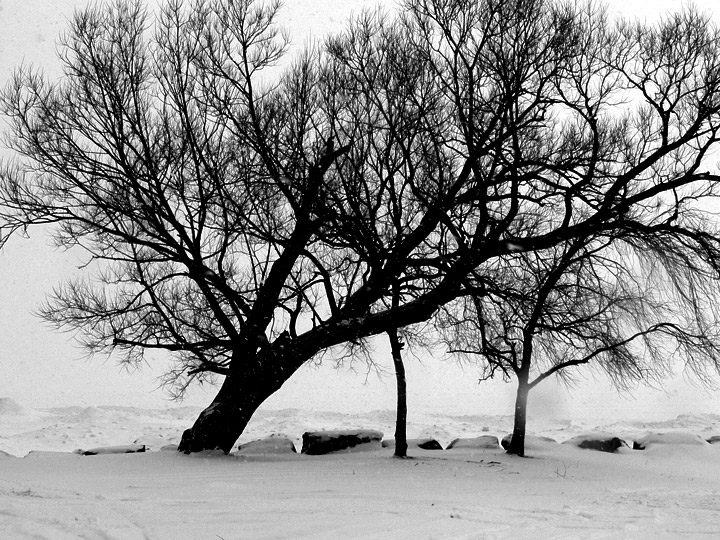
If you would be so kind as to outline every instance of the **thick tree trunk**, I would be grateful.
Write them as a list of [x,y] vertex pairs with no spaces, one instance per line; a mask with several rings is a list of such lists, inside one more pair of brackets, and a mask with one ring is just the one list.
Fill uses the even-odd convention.
[[518,386],[516,396],[514,422],[513,434],[507,452],[509,454],[513,454],[524,457],[527,416],[527,406],[528,396],[530,388],[528,382],[528,373],[518,373]]
[[402,358],[402,345],[399,340],[396,328],[387,332],[390,339],[392,355],[395,369],[397,389],[397,401],[396,418],[395,441],[395,450],[394,455],[397,457],[407,457],[407,392],[405,370]]
[[[209,406],[202,411],[192,427],[186,430],[183,434],[178,450],[187,453],[218,449],[228,453],[242,433],[250,419],[263,402],[280,388],[285,381],[289,379],[296,369],[288,369],[284,363],[281,370],[277,364],[283,360],[275,356],[270,356],[255,363],[253,370],[248,368],[246,362],[241,373],[227,375],[218,393]],[[233,359],[234,363],[240,359]]]

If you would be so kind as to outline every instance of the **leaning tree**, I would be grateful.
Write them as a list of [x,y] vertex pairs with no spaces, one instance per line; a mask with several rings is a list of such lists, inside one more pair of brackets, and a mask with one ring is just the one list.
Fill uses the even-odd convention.
[[[153,22],[138,1],[116,0],[111,6],[79,12],[62,44],[63,78],[53,84],[31,69],[21,69],[1,96],[0,107],[12,125],[4,140],[18,155],[1,169],[0,202],[8,229],[48,223],[60,244],[86,250],[92,279],[72,281],[57,290],[42,312],[60,328],[76,330],[91,351],[117,351],[131,363],[153,348],[168,351],[179,361],[170,376],[181,389],[193,380],[213,374],[223,378],[216,398],[183,435],[180,450],[230,449],[257,407],[307,361],[323,351],[428,320],[441,306],[469,294],[480,294],[500,263],[516,253],[539,252],[601,232],[608,236],[634,222],[638,236],[683,243],[701,268],[717,270],[718,238],[708,221],[692,218],[696,200],[714,196],[718,177],[704,172],[706,157],[715,144],[720,110],[717,36],[709,21],[688,10],[661,27],[629,26],[622,32],[609,30],[597,9],[538,0],[407,0],[396,18],[368,12],[350,22],[347,29],[284,69],[280,65],[287,43],[273,22],[279,5],[249,2],[167,0]],[[591,38],[614,44],[606,53]]]

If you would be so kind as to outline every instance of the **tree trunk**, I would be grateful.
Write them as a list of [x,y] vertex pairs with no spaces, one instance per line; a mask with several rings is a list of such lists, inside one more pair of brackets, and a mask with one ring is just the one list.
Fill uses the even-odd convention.
[[[243,368],[241,372],[227,376],[212,403],[200,413],[193,426],[184,431],[178,450],[185,453],[219,449],[226,453],[230,452],[251,418],[262,403],[282,386],[298,368],[289,369],[282,359],[269,355],[255,362],[253,369],[248,369],[248,362],[244,362]],[[234,358],[233,362],[240,360]]]
[[513,434],[507,452],[509,454],[513,454],[524,457],[527,415],[527,406],[528,396],[530,388],[528,382],[528,373],[521,371],[518,375],[518,386],[516,396],[514,422]]
[[393,360],[395,369],[397,389],[396,425],[395,434],[395,450],[394,455],[397,457],[407,457],[407,396],[405,371],[401,353],[403,346],[399,340],[396,328],[388,331],[390,341]]

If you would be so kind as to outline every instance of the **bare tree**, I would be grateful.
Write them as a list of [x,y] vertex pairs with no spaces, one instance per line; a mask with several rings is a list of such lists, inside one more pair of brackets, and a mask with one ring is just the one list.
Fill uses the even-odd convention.
[[[481,267],[468,277],[468,289],[476,291],[445,311],[441,326],[451,328],[452,350],[483,355],[487,363],[486,377],[499,370],[518,379],[513,438],[508,452],[523,455],[528,391],[550,375],[565,375],[564,369],[596,360],[619,386],[665,374],[672,357],[679,357],[703,378],[718,368],[717,254],[718,216],[707,209],[717,194],[717,176],[700,171],[717,139],[717,118],[701,114],[717,100],[718,32],[708,19],[691,9],[671,15],[654,27],[622,21],[611,27],[604,12],[591,4],[576,10],[560,8],[554,13],[570,32],[569,42],[581,51],[547,82],[552,96],[524,134],[520,131],[503,154],[514,176],[521,172],[557,182],[516,181],[508,193],[506,208],[514,209],[513,220],[503,222],[503,233],[512,240],[512,252]],[[614,212],[607,224],[546,249],[528,250],[525,238],[567,233],[576,218],[582,227]],[[667,286],[663,295],[648,285],[650,277]],[[555,115],[555,129],[548,130],[545,117]],[[519,92],[517,106],[534,97]],[[682,142],[687,135],[696,139],[693,147]],[[533,380],[531,374],[534,367],[540,369]]]
[[212,374],[223,378],[218,395],[182,438],[181,450],[230,449],[257,407],[309,359],[329,349],[429,320],[442,305],[482,289],[501,263],[516,254],[540,252],[600,234],[609,237],[635,223],[636,237],[684,243],[698,269],[717,269],[720,251],[711,223],[690,217],[694,202],[715,196],[718,177],[704,171],[706,158],[717,141],[720,88],[717,31],[691,9],[656,29],[642,26],[611,29],[599,10],[536,0],[511,1],[409,0],[395,19],[374,11],[359,16],[320,50],[300,56],[286,72],[277,67],[287,46],[284,36],[273,24],[277,3],[168,0],[153,25],[138,1],[118,0],[107,8],[93,8],[77,14],[63,47],[64,79],[52,85],[31,69],[20,70],[0,101],[13,126],[5,139],[19,157],[3,167],[0,198],[9,229],[42,223],[53,225],[59,244],[87,250],[95,279],[65,284],[49,301],[43,314],[60,327],[78,332],[92,352],[118,351],[134,363],[149,349],[169,350],[179,361],[170,377],[181,391],[192,380]]
[[[529,392],[547,378],[556,375],[571,381],[573,376],[567,369],[591,363],[603,370],[618,388],[627,389],[637,382],[658,382],[671,371],[675,362],[682,361],[701,375],[720,366],[717,300],[717,279],[696,279],[693,269],[671,256],[665,260],[671,264],[650,267],[643,263],[660,258],[644,249],[637,256],[630,247],[624,245],[622,237],[577,240],[542,252],[517,254],[498,268],[491,283],[485,283],[486,295],[463,298],[463,304],[447,307],[441,320],[452,351],[467,357],[482,356],[484,380],[500,373],[506,379],[516,378],[517,384],[513,431],[508,453],[524,456]],[[702,308],[696,303],[701,292],[705,294]]]
[[387,332],[391,348],[396,381],[396,405],[395,442],[394,456],[402,458],[407,457],[408,444],[407,439],[407,383],[404,364],[402,356],[402,352],[404,345],[399,338],[397,328],[392,328]]
[[[149,16],[138,2],[116,2],[107,8],[94,7],[78,14],[63,44],[64,80],[53,86],[32,70],[21,69],[3,95],[3,108],[15,126],[8,144],[30,160],[5,168],[3,193],[11,224],[56,223],[56,239],[61,246],[83,248],[97,265],[96,282],[76,281],[57,289],[42,314],[61,328],[79,329],[90,352],[120,351],[127,362],[139,362],[146,350],[161,349],[176,353],[180,366],[169,376],[180,393],[191,379],[214,374],[226,377],[211,411],[225,417],[218,423],[208,411],[198,421],[211,423],[194,442],[183,442],[184,447],[229,449],[258,405],[288,378],[295,362],[274,366],[262,358],[276,356],[290,340],[302,314],[313,309],[318,283],[323,283],[311,256],[321,222],[323,177],[333,161],[347,150],[312,129],[314,74],[305,58],[283,80],[262,83],[261,79],[283,56],[287,39],[272,25],[278,6],[220,2],[166,3],[157,19],[153,36],[148,36]],[[246,379],[249,385],[239,394],[232,381]],[[278,320],[287,322],[285,329],[278,329]]]

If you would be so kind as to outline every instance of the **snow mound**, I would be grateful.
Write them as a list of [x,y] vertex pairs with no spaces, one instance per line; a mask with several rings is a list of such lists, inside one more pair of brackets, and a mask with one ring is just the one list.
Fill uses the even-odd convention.
[[268,437],[248,442],[238,446],[237,455],[255,455],[278,454],[296,453],[295,445],[291,439],[285,435],[279,434],[273,434]]
[[25,408],[18,403],[14,400],[10,398],[0,398],[0,416],[7,416],[20,415],[26,412]]
[[642,450],[656,445],[677,446],[708,446],[709,444],[700,434],[681,431],[675,432],[666,432],[650,433],[640,438],[635,441],[635,447]]
[[497,436],[491,435],[485,435],[473,438],[459,438],[454,440],[447,446],[446,450],[455,449],[500,449],[500,444]]

